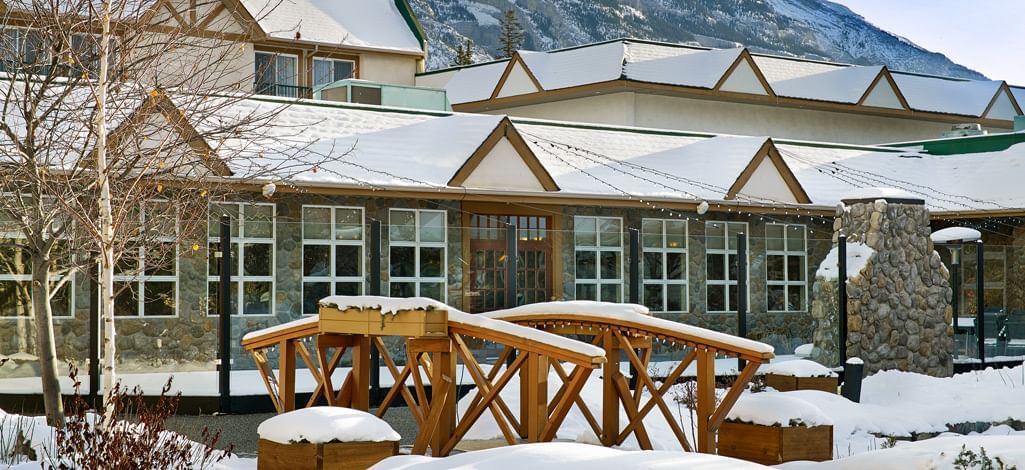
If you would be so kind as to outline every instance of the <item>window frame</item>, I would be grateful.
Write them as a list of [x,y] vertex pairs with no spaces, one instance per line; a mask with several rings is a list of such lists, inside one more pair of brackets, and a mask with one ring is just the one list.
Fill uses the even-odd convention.
[[317,79],[316,66],[318,61],[330,62],[331,66],[331,76],[334,77],[335,73],[335,67],[337,62],[346,62],[350,64],[351,73],[347,79],[352,79],[356,78],[356,61],[351,59],[344,59],[325,57],[313,57],[311,63],[312,68],[311,71],[311,80],[313,88],[326,85],[339,81],[333,79],[323,84],[317,83]]
[[[808,300],[809,296],[808,269],[808,230],[806,225],[802,224],[779,222],[772,222],[765,225],[766,233],[765,263],[766,297],[766,311],[772,313],[796,313],[809,311]],[[768,260],[769,256],[783,256],[783,280],[770,280],[768,274],[769,264]],[[771,226],[781,226],[783,231],[783,250],[769,250],[768,245],[769,234],[767,229]],[[769,300],[770,292],[770,286],[782,286],[784,290],[784,310],[774,310],[770,308],[771,304]],[[802,280],[796,281],[789,280],[789,257],[801,257],[804,276]],[[804,293],[802,303],[803,309],[791,309],[789,301],[789,290],[790,286],[802,286]],[[800,227],[802,233],[804,250],[790,250],[789,245],[789,232],[792,227]]]
[[[174,275],[147,275],[145,262],[146,246],[138,246],[138,275],[129,275],[114,273],[114,283],[135,283],[137,288],[136,311],[135,315],[118,315],[115,310],[115,319],[170,318],[179,318],[180,278],[179,280],[180,270],[178,236],[176,231],[175,236],[157,236],[153,242],[158,243],[170,243],[174,245]],[[145,285],[146,281],[159,282],[174,282],[174,315],[145,315]],[[141,224],[146,224],[146,211],[144,205],[139,215]],[[178,217],[175,213],[175,231],[178,227]],[[147,202],[165,203],[168,201],[156,200]]]
[[[645,285],[662,285],[662,309],[651,311],[662,313],[690,313],[689,276],[689,221],[684,219],[642,218],[641,225],[641,241],[640,245],[641,255],[641,292],[639,297],[642,304],[646,304],[644,297]],[[660,279],[648,279],[644,277],[645,269],[644,265],[645,259],[644,253],[658,253],[661,257],[662,273]],[[660,223],[661,231],[661,247],[647,247],[644,243],[644,223],[650,221],[656,221]],[[667,245],[668,233],[667,222],[678,222],[683,224],[683,236],[684,244],[682,248],[672,248]],[[668,279],[668,255],[671,253],[682,255],[683,267],[683,279]],[[669,285],[680,285],[684,294],[681,304],[684,308],[680,310],[668,310],[668,289]]]
[[[238,219],[233,221],[238,227],[237,236],[230,236],[230,244],[238,244],[237,255],[233,261],[237,266],[237,275],[230,275],[229,282],[237,284],[236,298],[237,302],[236,308],[231,317],[258,318],[270,317],[276,315],[276,254],[277,216],[275,203],[224,201],[210,204],[208,208],[208,224],[212,221],[210,217],[210,210],[215,206],[235,205],[238,209]],[[271,206],[271,238],[246,237],[244,232],[245,222],[244,206]],[[255,244],[270,244],[271,267],[269,276],[248,276],[244,274],[245,247],[246,243]],[[271,283],[268,314],[244,314],[244,288],[246,282],[259,283]],[[207,275],[207,294],[209,300],[210,284],[221,280],[219,275],[211,275],[209,257],[213,257],[214,253],[210,249],[213,244],[220,243],[220,237],[209,237],[209,224],[207,246],[208,250]],[[207,312],[208,316],[215,316],[208,307]],[[227,250],[230,254],[230,245]]]
[[[717,220],[705,220],[705,227],[705,303],[705,313],[737,313],[736,306],[730,304],[729,287],[737,285],[739,294],[739,279],[729,280],[730,264],[730,255],[738,255],[739,247],[730,250],[730,225],[741,225],[745,228],[741,232],[749,234],[750,227],[748,222],[741,222]],[[709,278],[709,266],[707,260],[709,254],[722,254],[724,259],[724,280],[713,280]],[[709,308],[708,286],[724,286],[724,310],[713,310]],[[724,224],[723,248],[708,248],[709,232],[707,227],[711,224]],[[747,275],[747,306],[750,311],[750,261],[751,257],[750,242],[750,235],[746,240],[746,251],[748,256],[745,262],[748,269],[745,270]]]
[[[359,295],[363,295],[366,291],[367,259],[366,244],[367,240],[366,217],[366,210],[363,206],[314,205],[301,205],[301,225],[302,255],[301,270],[302,276],[301,287],[302,305],[305,306],[305,283],[329,283],[331,295],[337,295],[336,288],[336,282],[359,283]],[[330,225],[331,235],[330,239],[307,239],[305,234],[306,220],[305,214],[307,208],[314,209],[330,209],[331,216]],[[305,254],[306,245],[330,247],[329,276],[307,276],[305,268],[306,259]],[[360,214],[361,235],[360,240],[340,240],[336,238],[337,213],[338,209],[347,210],[358,210]],[[337,246],[356,246],[360,247],[359,276],[336,276]],[[302,315],[311,315],[316,314],[303,311]]]
[[[69,296],[68,303],[68,310],[66,315],[60,315],[51,307],[52,318],[56,320],[73,320],[75,316],[76,299],[75,280],[76,276],[72,273],[70,278],[62,288],[68,289]],[[32,274],[16,274],[0,271],[0,281],[7,281],[32,283]],[[25,238],[20,231],[13,230],[0,230],[0,240],[21,240]],[[19,316],[0,316],[0,321],[21,321],[34,318],[31,315],[27,316]]]
[[[421,284],[426,283],[434,284],[439,283],[443,285],[441,290],[443,299],[434,299],[446,304],[448,296],[448,233],[449,227],[447,210],[439,209],[425,209],[389,208],[388,217],[388,254],[389,258],[388,273],[388,291],[390,295],[392,283],[413,283],[415,291],[415,296],[422,297]],[[415,276],[406,276],[396,277],[391,274],[391,251],[393,247],[414,247],[414,260]],[[414,212],[414,241],[392,240],[391,228],[392,212]],[[421,242],[421,213],[436,213],[441,214],[444,223],[442,228],[443,236],[443,241],[437,242]],[[420,254],[421,248],[442,248],[442,272],[440,277],[421,277],[421,259]]]
[[[286,86],[296,88],[296,94],[301,86],[300,81],[301,74],[299,67],[300,62],[298,54],[283,52],[274,52],[258,50],[254,52],[254,88],[253,92],[262,96],[272,96],[289,97],[277,94],[277,86]],[[270,84],[273,88],[273,94],[265,94],[260,92],[257,85],[260,85],[261,71],[257,65],[257,61],[256,56],[265,55],[273,58],[273,71],[274,83]],[[278,59],[283,57],[291,58],[294,62],[295,72],[291,83],[279,83]]]
[[[622,302],[625,295],[625,277],[624,222],[622,217],[604,216],[574,216],[573,244],[574,248],[574,256],[572,261],[574,268],[574,299],[579,300],[576,294],[580,285],[594,285],[596,292],[595,300],[605,302]],[[601,233],[599,229],[601,220],[614,220],[619,222],[619,246],[604,246],[601,242]],[[601,253],[610,251],[619,253],[619,267],[618,278],[604,279],[601,274]],[[595,256],[595,279],[586,278],[582,281],[577,272],[577,265],[576,261],[577,255],[582,252],[592,252]],[[581,245],[577,244],[577,229],[580,221],[586,219],[593,219],[595,224],[595,246]],[[619,285],[618,298],[614,299],[603,299],[602,290],[603,285]]]

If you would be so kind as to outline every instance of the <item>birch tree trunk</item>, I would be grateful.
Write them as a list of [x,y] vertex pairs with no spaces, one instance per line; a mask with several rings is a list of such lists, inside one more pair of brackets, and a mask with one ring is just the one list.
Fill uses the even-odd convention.
[[[99,272],[100,278],[100,312],[103,334],[102,384],[104,392],[108,396],[113,391],[116,380],[115,370],[116,362],[116,335],[114,319],[114,285],[113,281],[114,269],[113,220],[110,181],[107,158],[107,96],[109,84],[109,55],[111,39],[111,0],[103,0],[102,5],[101,19],[102,29],[99,45],[99,72],[95,88],[96,110],[94,126],[97,141],[95,147],[95,159],[100,192],[99,203],[99,226],[101,259]],[[113,410],[109,398],[105,403],[105,415],[111,417]]]
[[50,291],[49,278],[50,263],[46,260],[37,258],[32,261],[32,277],[31,292],[35,325],[36,343],[36,353],[40,366],[40,373],[47,424],[57,428],[63,428],[65,419],[59,381],[52,314],[49,298]]

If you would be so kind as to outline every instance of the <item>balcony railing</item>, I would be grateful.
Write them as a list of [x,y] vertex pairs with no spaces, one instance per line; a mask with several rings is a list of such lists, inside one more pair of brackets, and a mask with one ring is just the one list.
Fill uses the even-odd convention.
[[312,88],[308,87],[282,84],[273,84],[256,82],[254,86],[254,90],[258,94],[283,97],[307,99],[312,98]]

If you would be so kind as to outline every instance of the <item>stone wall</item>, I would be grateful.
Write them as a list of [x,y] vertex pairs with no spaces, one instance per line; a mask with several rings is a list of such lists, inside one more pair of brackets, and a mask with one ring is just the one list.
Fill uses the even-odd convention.
[[[841,232],[847,235],[848,244],[865,244],[874,251],[860,273],[849,278],[847,285],[848,330],[847,355],[864,359],[867,373],[891,368],[936,376],[949,376],[952,372],[952,339],[949,274],[929,238],[931,231],[928,211],[923,204],[905,200],[891,201],[881,199],[873,201],[849,201],[838,208],[834,225],[834,243]],[[817,275],[813,289],[812,314],[815,324],[813,359],[830,366],[838,365],[837,280]]]

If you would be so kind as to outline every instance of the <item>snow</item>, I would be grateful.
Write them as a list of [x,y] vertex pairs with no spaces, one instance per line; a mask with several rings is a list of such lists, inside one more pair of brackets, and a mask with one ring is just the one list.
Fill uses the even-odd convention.
[[349,46],[421,54],[421,46],[393,1],[387,0],[242,0],[242,4],[263,30],[272,38],[317,43],[336,46]]
[[939,244],[955,242],[967,242],[981,240],[981,232],[975,229],[964,227],[949,227],[933,232],[930,236],[931,240],[935,243]]
[[594,357],[604,357],[605,353],[603,349],[590,344],[528,327],[518,325],[505,321],[489,318],[483,315],[466,313],[450,308],[448,318],[450,323],[460,324],[487,329],[537,342],[568,351],[576,354]]
[[830,369],[816,362],[808,360],[795,360],[791,361],[772,363],[764,365],[760,368],[760,372],[767,374],[771,374],[794,377],[836,377],[837,375]]
[[832,70],[769,83],[774,91],[778,96],[852,104],[857,103],[870,87],[873,81],[878,77],[882,70],[882,66],[851,66],[847,67],[838,67]]
[[334,307],[340,309],[353,308],[364,310],[380,310],[380,314],[395,314],[400,311],[411,310],[432,310],[436,309],[454,311],[455,309],[441,302],[425,297],[414,297],[408,298],[377,296],[345,296],[337,295],[323,298],[320,302],[321,306]]
[[628,44],[628,61],[624,69],[627,78],[644,82],[686,86],[710,89],[714,87],[725,74],[729,68],[738,58],[743,48],[697,51],[681,48],[679,55],[665,57],[649,60],[640,60],[634,61],[629,53],[632,49],[633,44]]
[[982,434],[964,436],[956,435],[947,435],[914,442],[897,442],[895,447],[877,450],[826,462],[793,462],[775,467],[787,470],[800,469],[831,470],[859,470],[863,469],[886,470],[921,469],[940,470],[960,470],[966,468],[991,468],[982,466],[964,466],[954,463],[962,451],[972,451],[978,455],[982,449],[991,460],[998,458],[1007,466],[1002,468],[1021,468],[1025,463],[1025,433],[1004,431],[1008,435]]
[[648,316],[645,307],[631,304],[616,304],[589,302],[551,302],[531,304],[507,310],[481,314],[494,318],[514,320],[518,317],[528,316],[545,313],[560,314],[580,314],[600,319],[619,320],[632,322],[643,328],[661,329],[682,335],[722,343],[738,349],[749,350],[757,353],[772,354],[775,348],[764,343],[674,321]]
[[444,85],[450,103],[457,104],[479,101],[490,98],[508,64],[508,60],[498,62],[467,67],[458,70]]
[[313,315],[265,328],[249,332],[242,337],[242,341],[246,341],[261,336],[268,335],[291,328],[311,325],[319,323],[319,315]]
[[[858,278],[870,259],[874,256],[875,252],[872,248],[862,243],[850,242],[846,242],[846,266],[847,276],[848,280]],[[816,272],[816,277],[821,277],[828,280],[833,280],[838,279],[838,268],[839,256],[838,249],[835,245],[820,264]]]
[[259,438],[283,444],[296,443],[365,442],[399,441],[402,437],[384,421],[369,413],[353,409],[333,406],[317,406],[292,411],[274,416],[264,421],[257,427]]
[[861,358],[857,357],[850,357],[846,362],[846,364],[857,365],[862,365],[865,363],[864,362]]
[[623,73],[623,62],[627,47],[621,40],[588,46],[548,52],[518,51],[520,56],[545,90],[553,90],[619,79]]
[[794,352],[796,356],[803,357],[809,357],[812,353],[814,349],[814,344],[810,343],[806,343],[808,344],[803,344],[795,348]]
[[380,462],[370,469],[375,470],[464,470],[477,469],[500,470],[520,470],[527,468],[534,470],[620,470],[629,468],[646,469],[665,469],[682,468],[698,470],[755,469],[770,468],[758,464],[725,457],[691,452],[647,451],[628,451],[578,443],[555,442],[527,444],[462,453],[439,459],[422,456],[395,456]]
[[790,391],[785,393],[755,393],[742,395],[727,415],[727,420],[769,426],[779,426],[783,427],[833,425],[833,421],[818,407],[806,401],[789,396]]
[[921,199],[921,196],[916,196],[904,190],[894,188],[882,187],[866,187],[864,188],[858,188],[848,192],[841,199],[845,201],[875,200],[884,199]]
[[979,81],[933,77],[894,72],[892,75],[898,87],[913,110],[934,112],[979,117],[984,114],[988,106],[1004,82],[998,81]]

